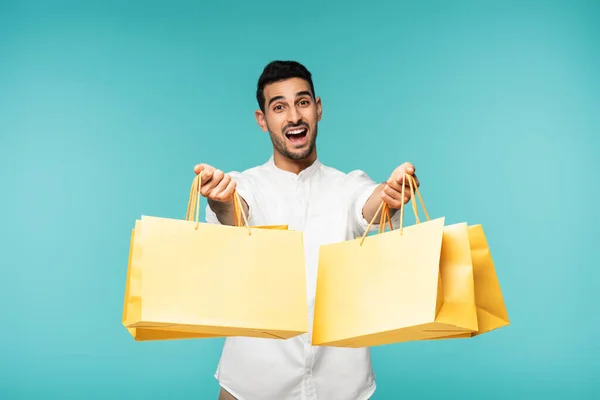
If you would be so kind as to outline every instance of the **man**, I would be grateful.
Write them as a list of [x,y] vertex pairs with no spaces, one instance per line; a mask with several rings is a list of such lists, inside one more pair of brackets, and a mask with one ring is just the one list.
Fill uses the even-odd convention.
[[[202,173],[201,193],[208,199],[207,223],[234,225],[233,196],[235,189],[243,200],[242,204],[251,225],[274,225],[287,224],[291,230],[303,231],[307,273],[307,294],[309,302],[309,333],[287,340],[237,337],[227,338],[215,376],[222,388],[219,399],[255,400],[366,400],[372,396],[376,386],[368,348],[355,349],[311,346],[311,338],[319,247],[324,244],[354,239],[364,233],[382,201],[386,202],[393,212],[410,199],[410,191],[406,189],[404,199],[401,194],[403,173],[414,175],[415,167],[408,162],[396,168],[385,183],[377,184],[360,170],[346,174],[324,165],[318,160],[316,146],[318,127],[322,114],[321,98],[316,97],[310,72],[300,63],[289,61],[274,61],[266,66],[258,82],[257,99],[260,109],[255,112],[256,121],[263,130],[269,133],[273,146],[273,155],[265,164],[240,172],[225,173],[206,164],[195,165],[195,173]],[[393,215],[398,227],[397,212]]]

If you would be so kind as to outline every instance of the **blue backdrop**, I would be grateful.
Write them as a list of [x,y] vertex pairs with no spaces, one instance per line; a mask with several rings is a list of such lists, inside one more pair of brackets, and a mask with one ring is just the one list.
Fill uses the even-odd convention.
[[513,325],[475,339],[391,345],[372,349],[379,388],[374,399],[425,398],[589,398],[600,393],[593,376],[599,377],[598,250],[600,118],[600,1],[401,2],[304,2],[10,1],[0,1],[0,211],[0,399],[215,399],[218,388],[213,376],[222,345],[221,339],[137,344],[120,324],[130,232],[136,218],[143,214],[183,219],[195,163],[206,162],[226,170],[242,170],[266,161],[271,152],[270,141],[254,122],[256,81],[264,65],[274,59],[293,59],[305,63],[314,75],[317,94],[323,97],[323,113],[318,152],[322,161],[343,171],[361,168],[380,181],[407,159],[416,164],[429,213],[455,221],[484,224]]

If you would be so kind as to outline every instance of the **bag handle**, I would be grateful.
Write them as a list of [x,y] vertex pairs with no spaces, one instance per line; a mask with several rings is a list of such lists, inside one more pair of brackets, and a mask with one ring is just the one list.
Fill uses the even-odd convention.
[[237,190],[234,191],[234,225],[238,227],[242,227],[242,220],[249,229],[249,235],[250,233],[250,228],[248,220],[246,215],[244,212],[242,203],[239,194]]
[[378,234],[383,233],[385,230],[386,223],[389,223],[390,230],[393,230],[392,222],[388,204],[386,203],[383,204],[383,210],[382,208],[381,215],[379,225],[379,229]]
[[[404,174],[402,182],[402,186],[401,197],[404,199],[407,176],[411,195],[411,203],[415,217],[416,223],[419,224],[420,222],[417,205],[414,198],[418,197],[426,217],[429,222],[430,218],[419,190],[415,179],[412,175]],[[380,222],[378,234],[384,233],[386,222],[389,222],[390,232],[393,228],[388,205],[383,200],[362,237],[360,244],[362,246],[365,239],[377,216],[380,214]],[[404,203],[402,203],[400,210],[401,215],[400,218],[400,225],[399,229],[401,236],[403,233],[404,211]]]
[[[430,221],[431,219],[428,213],[424,203],[423,199],[419,190],[416,184],[416,180],[411,175],[411,180],[412,180],[415,187],[416,194],[418,198],[424,213],[427,221]],[[417,224],[420,223],[418,216],[418,212],[417,205],[413,200],[413,209],[415,213],[416,221]],[[414,193],[412,193],[413,198],[415,198]]]
[[[200,206],[200,201],[201,195],[200,191],[201,185],[201,172],[196,175],[196,176],[192,182],[186,215],[186,221],[196,221],[195,229],[198,229],[199,224]],[[234,225],[237,227],[242,227],[242,216],[246,227],[247,227],[249,235],[251,235],[251,229],[243,209],[242,204],[237,189],[234,193]]]

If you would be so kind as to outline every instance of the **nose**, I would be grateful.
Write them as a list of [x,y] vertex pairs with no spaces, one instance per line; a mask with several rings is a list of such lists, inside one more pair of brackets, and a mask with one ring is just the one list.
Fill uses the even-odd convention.
[[298,124],[301,120],[302,119],[301,115],[295,107],[291,107],[289,108],[288,117],[288,122],[291,124]]

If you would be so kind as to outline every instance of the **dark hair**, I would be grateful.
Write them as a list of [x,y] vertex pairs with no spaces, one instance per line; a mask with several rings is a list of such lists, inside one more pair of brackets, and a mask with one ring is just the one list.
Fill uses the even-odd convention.
[[300,78],[308,82],[313,96],[314,97],[315,93],[311,74],[305,66],[295,61],[283,61],[277,60],[269,63],[264,69],[260,77],[259,77],[256,97],[260,108],[264,113],[265,109],[265,104],[264,89],[266,85],[283,80],[294,78]]

